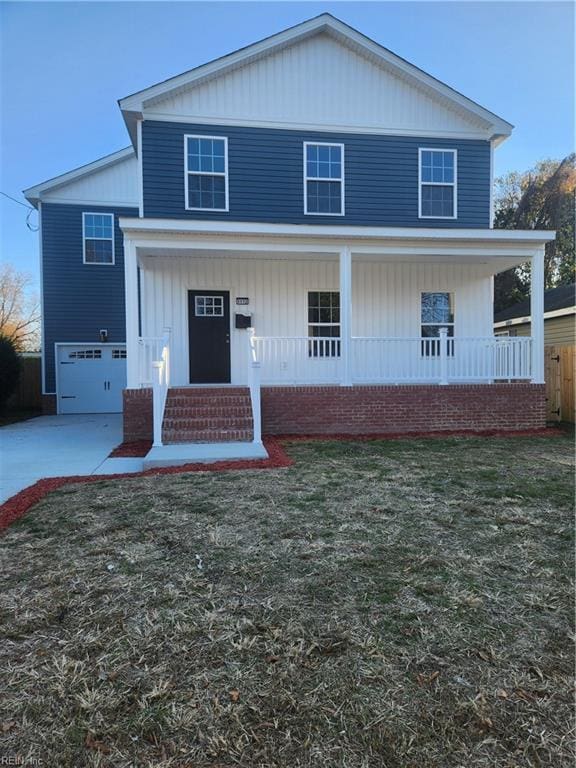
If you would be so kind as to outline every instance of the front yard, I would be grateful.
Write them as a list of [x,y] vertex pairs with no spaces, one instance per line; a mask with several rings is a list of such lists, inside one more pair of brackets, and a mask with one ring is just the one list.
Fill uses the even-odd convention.
[[9,529],[0,542],[2,572],[0,670],[0,757],[37,758],[51,768],[154,766],[158,768],[469,768],[573,765],[572,701],[573,447],[569,437],[288,443],[285,448],[296,462],[290,469],[160,476],[68,486],[49,496]]

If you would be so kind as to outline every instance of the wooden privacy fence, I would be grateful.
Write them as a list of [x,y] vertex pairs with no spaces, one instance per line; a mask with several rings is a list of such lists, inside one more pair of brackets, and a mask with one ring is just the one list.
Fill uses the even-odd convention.
[[545,373],[547,404],[547,421],[575,422],[575,384],[576,346],[545,346]]
[[20,376],[17,389],[9,399],[7,405],[8,410],[40,410],[42,406],[41,381],[41,360],[40,356],[24,355],[20,357]]

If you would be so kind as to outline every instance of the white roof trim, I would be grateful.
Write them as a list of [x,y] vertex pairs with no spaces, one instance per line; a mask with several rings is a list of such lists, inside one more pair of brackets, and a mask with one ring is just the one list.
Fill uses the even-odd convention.
[[457,109],[485,122],[493,137],[509,136],[513,125],[458,92],[331,15],[325,13],[251,45],[119,100],[119,104],[128,122],[160,98],[222,74],[306,38],[326,31],[342,42],[383,65],[412,84],[418,86],[430,95]]
[[535,248],[555,239],[555,231],[529,230],[482,229],[471,228],[373,227],[338,225],[311,225],[258,223],[230,221],[177,220],[120,217],[119,224],[123,231],[138,234],[154,232],[161,233],[180,233],[185,234],[267,236],[343,239],[372,239],[458,241],[467,241],[490,244],[499,243],[508,243],[512,245],[525,245]]
[[130,146],[85,165],[24,190],[23,194],[31,203],[36,204],[41,197],[43,193],[50,191],[82,177],[88,176],[107,167],[109,167],[135,155],[134,147]]
[[[523,325],[531,322],[531,315],[514,318],[494,323],[494,328],[504,328],[516,325]],[[544,313],[544,319],[551,319],[576,314],[576,305],[555,310],[552,310]]]

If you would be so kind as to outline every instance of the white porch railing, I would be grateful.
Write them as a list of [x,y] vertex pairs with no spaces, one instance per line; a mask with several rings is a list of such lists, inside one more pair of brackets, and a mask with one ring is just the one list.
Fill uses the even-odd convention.
[[258,359],[255,342],[254,329],[250,328],[248,331],[248,350],[249,354],[248,369],[248,380],[253,418],[253,443],[261,443],[261,407],[260,384],[260,369],[261,365]]
[[163,337],[149,338],[139,338],[139,372],[141,387],[151,386],[153,399],[153,446],[162,446],[162,426],[167,395],[170,384],[170,329],[166,329]]
[[318,338],[300,337],[261,337],[253,336],[256,359],[261,363],[261,381],[267,384],[290,384],[294,383],[311,384],[322,384],[339,383],[341,376],[340,339],[323,337]]
[[[430,383],[487,382],[501,380],[529,380],[532,376],[532,338],[486,337],[447,337],[443,328],[439,338],[412,337],[408,338],[354,337],[350,338],[350,377],[352,383]],[[252,342],[257,360],[261,362],[261,379],[264,384],[336,384],[342,382],[341,340],[336,338],[282,337],[253,337]]]
[[440,338],[370,338],[356,337],[352,339],[352,380],[359,383],[431,381],[437,383],[530,379],[532,374],[531,338],[506,338],[484,337],[480,338],[458,337],[448,338],[443,333]]

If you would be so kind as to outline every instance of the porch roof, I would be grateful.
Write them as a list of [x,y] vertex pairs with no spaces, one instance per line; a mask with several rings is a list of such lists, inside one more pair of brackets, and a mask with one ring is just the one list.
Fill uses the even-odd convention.
[[480,243],[511,243],[538,246],[555,239],[556,231],[459,228],[369,227],[341,225],[309,225],[223,221],[140,218],[120,217],[120,226],[125,234],[136,234],[223,235],[260,237],[301,237],[319,239],[335,240],[345,243],[360,240],[436,241],[440,240],[452,242],[456,241]]
[[126,241],[132,245],[140,256],[185,255],[186,251],[195,255],[232,256],[252,253],[254,257],[291,258],[296,254],[335,258],[343,248],[349,248],[354,256],[361,258],[458,261],[490,263],[494,274],[527,261],[556,236],[554,231],[492,229],[369,227],[338,225],[306,225],[225,221],[150,219],[121,217],[119,222]]

